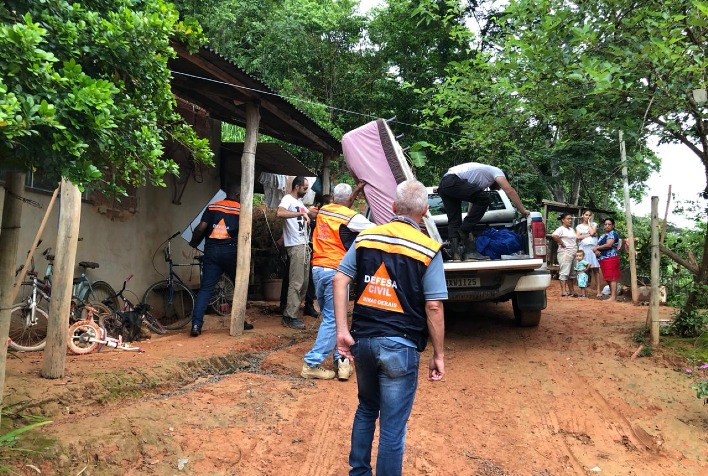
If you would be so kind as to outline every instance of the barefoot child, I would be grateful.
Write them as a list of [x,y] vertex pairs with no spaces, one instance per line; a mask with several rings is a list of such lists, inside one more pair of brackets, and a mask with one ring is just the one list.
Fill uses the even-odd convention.
[[578,250],[576,254],[576,264],[575,269],[577,277],[577,283],[579,290],[579,298],[586,298],[586,290],[588,283],[588,276],[587,272],[590,267],[590,263],[584,260],[584,250]]

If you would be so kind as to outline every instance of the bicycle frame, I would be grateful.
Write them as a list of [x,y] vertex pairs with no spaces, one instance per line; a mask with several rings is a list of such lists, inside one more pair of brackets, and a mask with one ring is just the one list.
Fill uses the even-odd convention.
[[168,304],[173,304],[174,300],[174,283],[175,279],[187,289],[194,293],[191,289],[173,269],[177,267],[191,267],[199,264],[198,262],[190,263],[174,263],[171,257],[171,240],[174,236],[167,240],[167,245],[165,249],[165,260],[168,264],[168,274],[167,278],[169,291],[168,294]]

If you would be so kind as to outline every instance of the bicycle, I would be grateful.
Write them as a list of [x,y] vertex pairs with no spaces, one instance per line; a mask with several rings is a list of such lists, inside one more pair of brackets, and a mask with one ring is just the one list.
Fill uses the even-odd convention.
[[[166,329],[150,312],[150,306],[143,302],[134,305],[124,294],[126,290],[127,282],[134,276],[131,275],[125,279],[121,288],[112,298],[116,301],[119,297],[123,304],[120,310],[111,307],[111,300],[106,300],[102,303],[107,308],[109,312],[99,312],[99,326],[106,331],[108,336],[114,338],[117,336],[123,339],[129,340],[133,340],[137,337],[134,333],[138,332],[143,321],[151,331],[161,335],[166,333]],[[131,329],[127,329],[126,322],[132,322]],[[130,335],[126,336],[125,331],[128,331]]]
[[78,321],[70,326],[67,339],[67,344],[70,351],[75,354],[80,355],[88,354],[105,345],[110,347],[128,351],[132,351],[145,352],[142,348],[128,345],[122,339],[122,335],[115,338],[108,335],[106,329],[100,326],[92,319],[97,310],[90,306],[86,306],[90,319]]
[[[171,251],[171,240],[180,235],[182,232],[176,232],[166,240],[167,244],[164,251],[165,260],[168,265],[168,271],[167,278],[154,283],[146,290],[142,301],[149,305],[155,318],[167,329],[174,330],[184,327],[191,321],[192,314],[196,297],[194,292],[189,288],[175,271],[174,267],[189,267],[199,265],[201,275],[201,256],[195,258],[195,262],[189,263],[175,263],[172,258]],[[223,316],[230,315],[234,289],[234,283],[228,276],[222,275],[209,300],[209,306],[219,315]]]
[[[48,262],[44,278],[40,280],[32,259],[31,269],[26,273],[30,280],[23,282],[21,286],[31,289],[21,301],[11,307],[11,313],[8,345],[12,350],[27,352],[43,350],[46,344],[48,321],[48,314],[46,307],[40,306],[44,302],[49,302],[51,295],[51,278],[53,267],[54,255],[50,254],[50,247],[42,253]],[[84,270],[81,276],[74,279],[74,291],[80,292],[84,297],[89,296],[95,306],[103,306],[103,303],[93,302],[112,289],[107,283],[100,281],[92,283],[88,279]],[[82,319],[86,303],[82,298],[72,295],[69,319],[70,324]],[[99,264],[90,262],[82,262],[78,265],[84,268],[96,268]],[[112,292],[105,300],[111,301]],[[17,275],[22,267],[15,271]],[[94,290],[93,285],[97,285]]]
[[167,329],[173,330],[183,327],[190,322],[194,307],[195,297],[192,291],[174,271],[174,267],[193,266],[193,263],[186,264],[174,263],[171,254],[171,240],[178,236],[182,232],[178,232],[166,239],[167,245],[164,251],[164,256],[168,266],[168,273],[167,278],[152,284],[143,295],[142,302],[149,305],[154,317]]

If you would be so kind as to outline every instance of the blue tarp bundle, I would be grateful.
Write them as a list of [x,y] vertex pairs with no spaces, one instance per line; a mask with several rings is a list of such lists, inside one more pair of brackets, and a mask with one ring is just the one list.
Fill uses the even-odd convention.
[[478,252],[493,259],[500,259],[502,255],[510,255],[523,250],[523,238],[505,227],[501,229],[489,228],[476,238],[476,247]]

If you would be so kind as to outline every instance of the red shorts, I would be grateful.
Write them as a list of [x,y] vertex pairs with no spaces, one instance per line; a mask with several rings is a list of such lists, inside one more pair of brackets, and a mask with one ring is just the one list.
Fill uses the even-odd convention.
[[614,256],[599,260],[600,267],[602,272],[602,279],[605,281],[619,281],[621,277],[620,270],[620,261],[619,256]]

